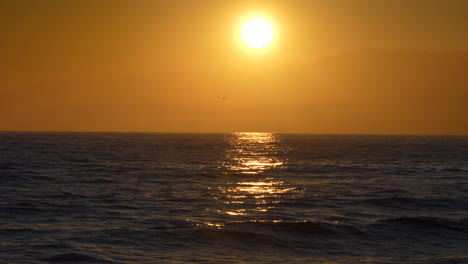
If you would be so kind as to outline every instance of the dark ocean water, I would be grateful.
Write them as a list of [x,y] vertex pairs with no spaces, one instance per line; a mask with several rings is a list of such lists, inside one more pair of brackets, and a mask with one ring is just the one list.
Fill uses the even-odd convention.
[[468,263],[468,137],[296,135],[260,133],[210,134],[9,133],[0,133],[0,263],[303,263]]

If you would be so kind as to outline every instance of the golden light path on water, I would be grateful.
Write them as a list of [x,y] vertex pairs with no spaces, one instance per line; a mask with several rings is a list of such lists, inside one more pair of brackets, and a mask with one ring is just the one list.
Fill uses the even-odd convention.
[[[215,187],[213,191],[214,198],[224,204],[214,212],[229,216],[228,221],[233,222],[253,221],[256,222],[269,221],[276,222],[280,220],[266,216],[281,202],[298,194],[298,190],[278,178],[274,172],[286,168],[287,162],[285,153],[289,150],[282,143],[279,135],[272,133],[234,133],[227,137],[228,146],[222,168],[228,180],[226,183]],[[206,223],[207,225],[220,227],[220,223]]]
[[228,150],[226,155],[229,160],[226,165],[229,171],[239,172],[243,174],[259,174],[269,169],[273,169],[279,166],[283,165],[284,161],[277,156],[284,151],[279,144],[279,136],[272,133],[235,133],[228,138],[231,148]]

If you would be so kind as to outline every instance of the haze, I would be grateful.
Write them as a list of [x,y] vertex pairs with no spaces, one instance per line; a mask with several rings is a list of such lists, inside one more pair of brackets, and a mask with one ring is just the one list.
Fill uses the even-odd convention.
[[[52,0],[32,1],[5,0],[0,3],[0,131],[101,131],[190,132],[268,131],[291,133],[433,134],[468,134],[468,111],[465,101],[468,96],[468,52],[468,2],[463,0],[409,0],[223,1],[141,1],[64,1]],[[278,39],[271,49],[260,53],[250,52],[236,40],[236,27],[242,17],[251,12],[261,12],[273,18]]]

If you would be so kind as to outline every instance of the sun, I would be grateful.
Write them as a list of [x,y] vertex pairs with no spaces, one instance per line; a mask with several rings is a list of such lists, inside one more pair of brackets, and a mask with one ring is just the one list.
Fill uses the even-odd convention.
[[269,45],[273,39],[274,32],[272,27],[269,22],[264,19],[260,18],[251,18],[243,24],[240,31],[240,35],[242,40],[245,44],[251,48],[258,49],[265,47]]

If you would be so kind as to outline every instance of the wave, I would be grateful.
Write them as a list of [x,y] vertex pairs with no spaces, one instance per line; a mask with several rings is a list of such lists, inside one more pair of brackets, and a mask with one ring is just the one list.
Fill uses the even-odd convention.
[[368,224],[348,224],[341,222],[330,223],[309,221],[301,222],[248,221],[244,222],[232,222],[216,227],[210,226],[204,229],[211,236],[216,236],[238,240],[243,239],[253,239],[259,242],[285,240],[284,242],[298,241],[305,242],[322,241],[329,240],[340,241],[350,239],[356,239],[362,242],[369,239],[377,240],[377,241],[386,237],[385,233],[394,236],[399,236],[400,232],[406,236],[416,236],[422,231],[432,235],[441,236],[448,236],[452,232],[458,236],[468,234],[468,219],[452,220],[443,218],[423,217],[400,217],[381,219]]
[[44,198],[51,199],[85,199],[89,198],[88,196],[76,194],[66,191],[59,191],[61,192],[51,193],[49,194],[44,196]]
[[429,231],[432,229],[450,229],[452,230],[468,232],[468,219],[466,218],[458,220],[454,220],[442,218],[428,217],[420,216],[422,217],[405,217],[391,218],[379,220],[376,224],[381,224],[395,226],[402,226],[416,228],[424,228]]
[[254,244],[259,247],[264,246],[297,247],[302,244],[321,243],[326,241],[330,242],[335,241],[339,243],[350,238],[367,236],[367,234],[355,226],[342,224],[333,224],[329,223],[308,221],[304,222],[285,222],[263,221],[248,221],[246,222],[235,222],[227,223],[220,227],[207,226],[198,230],[194,235],[199,239],[200,237],[204,240],[223,241],[229,240],[235,243],[245,243]]
[[409,197],[395,196],[393,197],[377,198],[365,199],[364,202],[374,205],[384,207],[391,207],[403,209],[429,209],[442,208],[440,209],[449,208],[468,208],[467,200],[463,198],[456,199],[446,198],[419,198]]
[[23,164],[16,163],[18,162],[14,162],[8,161],[10,162],[0,162],[0,170],[10,170],[20,168],[24,167],[21,165]]
[[41,258],[40,260],[43,261],[57,263],[116,263],[102,258],[100,258],[84,254],[74,253],[66,253],[64,254],[60,254],[45,258]]
[[378,190],[373,192],[375,194],[404,194],[409,193],[409,191],[401,189],[386,189],[382,190]]
[[84,183],[97,184],[113,184],[118,182],[117,180],[110,178],[96,178],[94,179],[85,180],[81,181]]
[[93,160],[89,157],[86,156],[81,153],[77,153],[77,155],[73,156],[66,155],[59,157],[64,161],[74,163],[91,163],[96,161],[94,160]]
[[45,210],[37,208],[37,206],[23,206],[19,205],[17,206],[16,205],[12,206],[0,207],[0,212],[5,214],[8,215],[14,216],[17,215],[23,215],[36,214],[45,212]]
[[46,233],[50,233],[51,231],[40,230],[32,228],[2,228],[4,229],[0,229],[0,235],[15,235],[13,236],[25,234],[30,234],[35,233],[33,234]]

